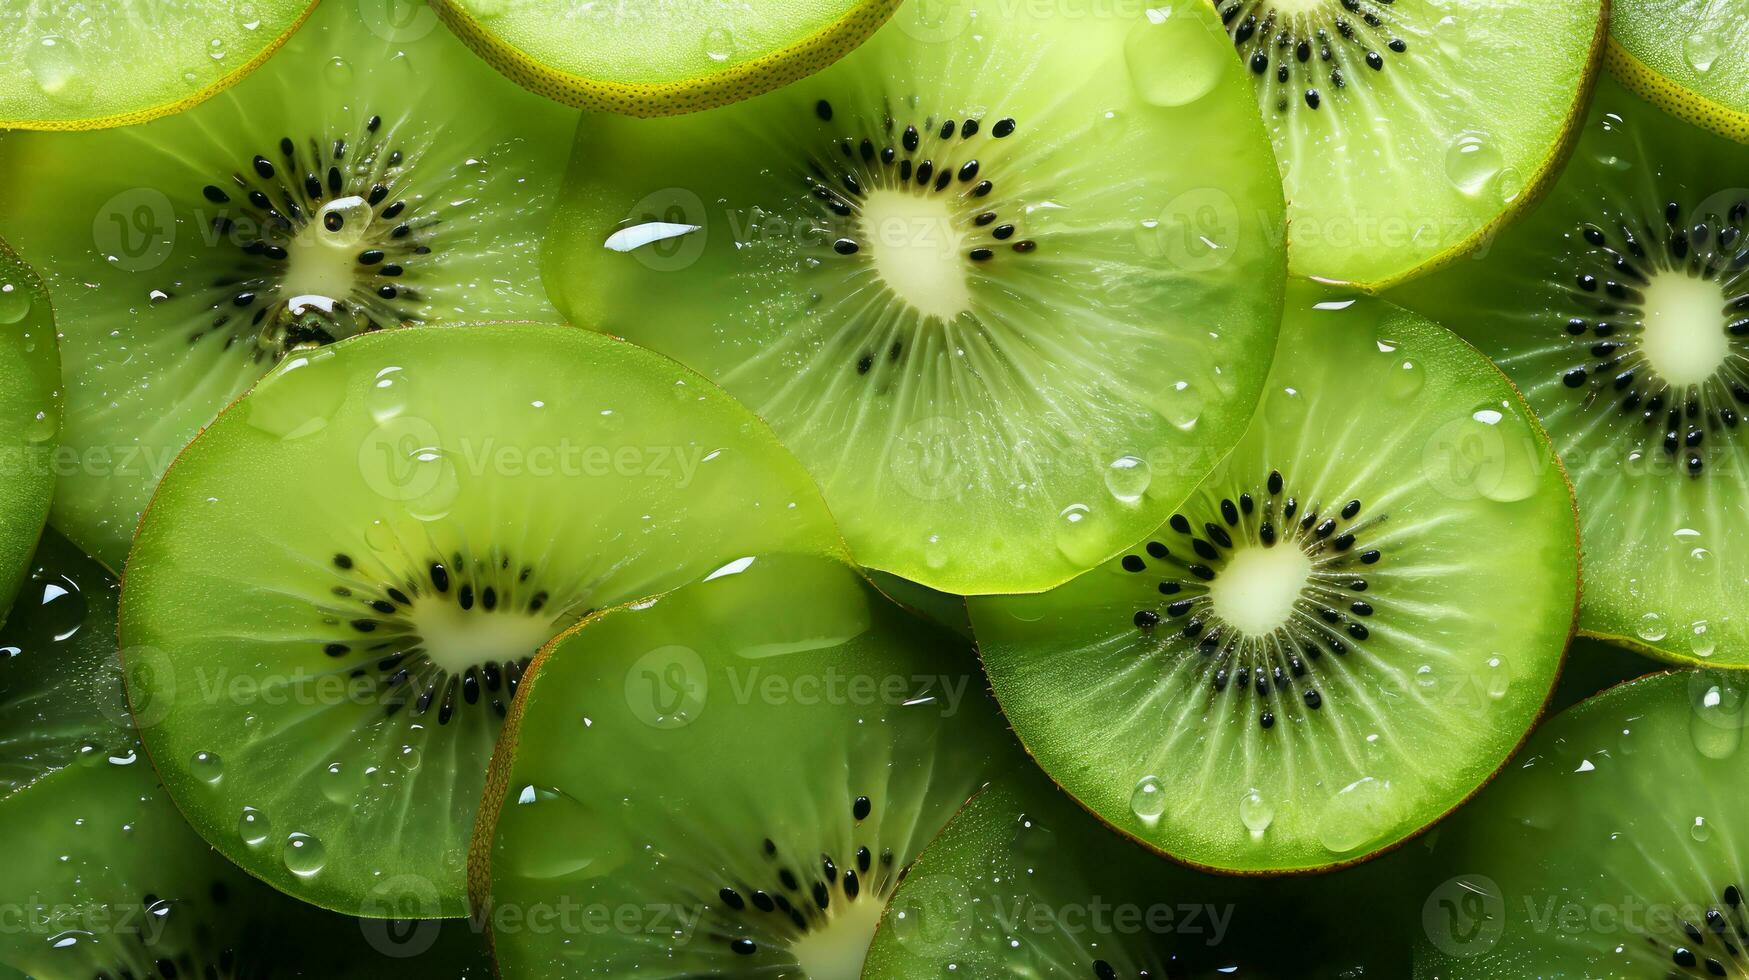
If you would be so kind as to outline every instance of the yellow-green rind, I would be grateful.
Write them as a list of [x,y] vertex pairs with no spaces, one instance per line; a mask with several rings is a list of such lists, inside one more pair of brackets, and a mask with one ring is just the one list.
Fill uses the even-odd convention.
[[138,124],[186,110],[229,88],[250,74],[281,48],[284,44],[306,21],[320,0],[310,0],[297,17],[279,34],[250,59],[213,82],[180,99],[124,112],[86,118],[74,117],[43,119],[0,117],[0,130],[13,129],[62,132],[95,130]]
[[441,19],[467,46],[498,71],[534,93],[586,110],[645,117],[682,114],[734,103],[783,86],[821,70],[854,49],[891,17],[901,0],[866,0],[821,30],[786,47],[708,75],[661,84],[638,84],[581,76],[538,63],[485,28],[454,0],[429,0]]
[[1737,142],[1749,143],[1749,113],[1723,105],[1681,85],[1650,67],[1612,37],[1606,45],[1605,65],[1612,75],[1625,86],[1666,113]]
[[1518,197],[1492,221],[1449,249],[1433,256],[1420,265],[1394,276],[1371,282],[1350,282],[1342,284],[1370,294],[1376,294],[1441,269],[1477,251],[1519,217],[1533,210],[1559,178],[1578,143],[1599,76],[1606,63],[1606,49],[1615,47],[1608,34],[1614,0],[1603,0],[1586,67],[1581,77],[1579,93],[1571,105],[1549,155]]

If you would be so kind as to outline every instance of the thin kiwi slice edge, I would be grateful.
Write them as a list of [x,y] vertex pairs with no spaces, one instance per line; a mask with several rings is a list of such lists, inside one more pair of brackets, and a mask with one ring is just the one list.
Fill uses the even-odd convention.
[[1544,202],[1482,255],[1399,291],[1392,297],[1440,319],[1488,354],[1513,378],[1547,427],[1575,481],[1582,522],[1585,574],[1581,629],[1670,661],[1749,666],[1749,622],[1740,597],[1749,581],[1749,533],[1741,517],[1749,501],[1749,462],[1743,417],[1749,406],[1749,188],[1729,175],[1749,169],[1749,149],[1665,114],[1609,79],[1600,88],[1574,159]]
[[543,269],[553,299],[572,320],[665,352],[718,381],[765,417],[821,484],[859,562],[952,594],[1033,591],[1059,584],[1146,533],[1220,459],[1254,405],[1273,346],[1285,267],[1279,177],[1241,74],[1206,0],[1076,10],[982,0],[914,6],[833,67],[776,92],[708,112],[656,120],[590,116],[581,125]]
[[4,241],[0,239],[0,480],[6,489],[0,496],[0,623],[4,621],[47,518],[55,484],[52,455],[61,418],[61,377],[55,320],[48,292],[39,276]]
[[325,4],[257,73],[193,109],[144,124],[87,133],[10,133],[0,136],[0,229],[44,274],[55,297],[68,388],[52,523],[118,572],[150,492],[183,444],[273,366],[302,351],[360,333],[415,323],[509,319],[559,320],[536,281],[542,216],[557,183],[576,112],[522,91],[483,65],[426,12],[425,30],[389,30],[375,20],[382,7],[368,1]]
[[1506,378],[1476,351],[1437,325],[1388,303],[1294,287],[1264,404],[1236,449],[1160,528],[1116,558],[1048,594],[970,599],[973,622],[993,690],[1018,735],[1047,773],[1094,814],[1147,846],[1194,865],[1240,873],[1305,871],[1353,863],[1408,838],[1463,802],[1501,766],[1540,714],[1553,687],[1578,611],[1577,525],[1570,488],[1546,435]]
[[1464,980],[1533,976],[1714,978],[1740,976],[1749,962],[1749,918],[1740,816],[1749,802],[1742,745],[1748,699],[1741,673],[1710,671],[1674,671],[1624,683],[1569,709],[1542,726],[1507,772],[1440,831],[1426,903],[1428,928],[1417,952],[1416,977]]
[[1577,130],[1608,32],[1608,0],[1526,4],[1502,0],[1453,4],[1424,0],[1217,0],[1220,16],[1256,87],[1258,105],[1275,146],[1289,203],[1289,263],[1294,274],[1373,289],[1408,279],[1484,245],[1491,233],[1532,202],[1563,161]]
[[[887,600],[849,567],[820,559],[762,558],[655,600],[600,613],[548,647],[531,671],[494,763],[469,868],[474,903],[491,920],[496,963],[503,978],[607,975],[638,978],[791,976],[854,980],[883,910],[912,858],[986,780],[1024,764],[984,690],[970,648],[953,634],[924,624]],[[620,914],[615,928],[593,928],[581,914],[546,930],[523,927],[536,912],[567,908]]]
[[1606,63],[1611,72],[1625,85],[1666,112],[1739,142],[1749,142],[1749,56],[1749,5],[1736,0],[1615,0]]
[[0,60],[9,68],[0,78],[0,129],[85,130],[136,123],[187,109],[242,79],[265,61],[308,16],[316,0],[197,0],[167,4],[117,5],[94,11],[80,4],[9,2],[0,8]]
[[[196,829],[231,859],[287,893],[341,912],[368,913],[377,884],[404,876],[424,882],[431,917],[462,915],[464,854],[494,743],[531,658],[545,642],[593,610],[656,594],[766,553],[842,554],[842,544],[810,480],[757,419],[703,379],[660,356],[586,330],[530,324],[406,328],[361,336],[286,362],[208,428],[177,460],[142,523],[123,593],[121,623],[133,711],[155,721],[142,735],[168,789]],[[517,378],[512,387],[478,385],[479,378]]]
[[854,49],[891,16],[899,0],[804,0],[776,5],[726,5],[705,0],[684,0],[657,5],[609,4],[583,6],[557,18],[549,5],[508,0],[440,0],[432,5],[452,30],[486,61],[534,92],[588,110],[647,116],[688,112],[734,102],[771,90],[818,71]]

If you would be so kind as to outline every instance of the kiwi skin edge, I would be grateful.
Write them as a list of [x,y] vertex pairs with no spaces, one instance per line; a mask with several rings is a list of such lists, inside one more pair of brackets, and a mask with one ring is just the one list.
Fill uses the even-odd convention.
[[1442,268],[1466,256],[1494,237],[1504,227],[1534,208],[1557,180],[1576,147],[1589,111],[1598,76],[1604,65],[1606,47],[1611,47],[1608,30],[1613,15],[1612,0],[1602,0],[1598,22],[1591,44],[1587,63],[1579,81],[1578,93],[1563,124],[1556,145],[1519,197],[1495,219],[1463,241],[1414,268],[1387,279],[1375,282],[1333,282],[1369,294],[1377,294]]
[[[1539,418],[1532,412],[1520,388],[1485,355],[1466,340],[1452,333],[1453,340],[1470,350],[1504,381],[1521,411],[1530,422],[1539,445],[1546,449],[1568,493],[1569,508],[1573,517],[1573,542],[1579,575],[1566,640],[1561,649],[1555,677],[1529,725],[1491,773],[1467,794],[1417,829],[1388,844],[1356,857],[1317,867],[1289,869],[1241,870],[1205,865],[1173,855],[1115,825],[1067,790],[1039,763],[1032,750],[1012,725],[1008,726],[1029,760],[1066,796],[1101,825],[1147,851],[1195,871],[1234,878],[1309,877],[1344,870],[1388,855],[1427,833],[1471,801],[1482,789],[1486,788],[1511,761],[1547,717],[1578,630],[1583,584],[1583,561],[1576,494],[1570,474]],[[979,648],[980,667],[988,674]],[[998,709],[1005,711],[997,698]]]
[[859,5],[820,31],[783,48],[709,76],[666,83],[625,83],[582,77],[538,63],[489,32],[453,0],[430,0],[431,6],[455,35],[493,68],[534,93],[589,111],[603,111],[642,117],[674,115],[726,105],[775,89],[823,69],[854,49],[890,18],[901,0],[861,0]]
[[1605,64],[1610,73],[1626,87],[1666,113],[1739,143],[1749,143],[1749,113],[1729,108],[1682,86],[1653,70],[1612,37],[1608,40]]
[[304,8],[282,34],[263,47],[255,56],[224,75],[213,83],[177,101],[102,117],[40,120],[0,118],[0,130],[10,129],[67,132],[103,129],[141,123],[186,110],[229,88],[250,74],[276,52],[306,21],[319,0],[307,0]]

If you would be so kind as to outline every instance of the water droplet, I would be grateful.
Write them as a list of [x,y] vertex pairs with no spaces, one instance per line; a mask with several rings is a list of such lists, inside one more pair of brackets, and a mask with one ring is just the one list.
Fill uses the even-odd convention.
[[322,240],[340,246],[351,246],[361,241],[368,231],[373,217],[372,208],[364,198],[356,195],[349,195],[329,202],[321,207],[315,219],[309,226],[313,234],[322,236]]
[[299,439],[323,430],[344,397],[347,378],[334,366],[334,355],[332,349],[323,349],[289,358],[260,382],[246,400],[248,424],[284,440]]
[[925,537],[923,548],[923,554],[925,565],[932,570],[939,570],[946,566],[949,557],[947,548],[944,544],[940,534],[930,534]]
[[1091,509],[1086,504],[1074,503],[1065,507],[1060,511],[1056,528],[1056,542],[1059,550],[1064,556],[1077,563],[1088,564],[1097,562],[1105,556],[1098,553],[1104,546],[1096,520]]
[[1708,758],[1723,759],[1734,755],[1741,743],[1745,702],[1743,690],[1737,686],[1740,682],[1697,673],[1691,679],[1691,702],[1690,735],[1697,750]]
[[1502,201],[1508,203],[1515,202],[1523,193],[1525,186],[1522,174],[1515,168],[1507,167],[1501,171],[1495,183],[1496,189]]
[[320,782],[320,787],[323,794],[330,802],[337,804],[345,804],[355,795],[356,787],[348,769],[340,762],[332,762],[324,770]]
[[703,37],[703,50],[706,56],[712,61],[721,62],[727,61],[735,52],[735,41],[732,32],[725,28],[718,27],[710,29]]
[[1151,468],[1147,461],[1132,455],[1125,455],[1111,462],[1105,471],[1105,482],[1108,489],[1115,498],[1125,503],[1133,503],[1143,497],[1151,482]]
[[192,757],[189,765],[190,771],[195,777],[209,784],[216,784],[221,780],[223,773],[223,763],[220,757],[216,754],[204,751],[197,751]]
[[398,540],[392,529],[383,520],[373,520],[365,529],[363,536],[367,546],[378,553],[389,553],[395,551],[398,545]]
[[1483,688],[1488,697],[1495,700],[1503,698],[1510,688],[1512,680],[1510,668],[1505,658],[1497,655],[1489,658],[1485,666]]
[[208,53],[208,57],[215,61],[222,61],[226,56],[225,43],[223,39],[219,38],[212,38],[209,44]]
[[1683,55],[1686,62],[1699,73],[1704,74],[1708,73],[1724,50],[1724,42],[1722,36],[1716,31],[1695,32],[1685,37],[1682,46]]
[[1335,854],[1343,854],[1354,850],[1374,839],[1390,827],[1394,819],[1392,801],[1394,795],[1390,782],[1368,776],[1357,780],[1345,787],[1334,796],[1322,815],[1319,824],[1319,840],[1327,850]]
[[517,848],[505,855],[511,871],[526,878],[544,880],[561,878],[580,880],[602,877],[623,865],[631,846],[618,828],[562,790],[527,784],[517,794],[516,805],[505,808],[499,819],[504,836],[543,841],[542,846]]
[[1690,828],[1690,837],[1698,843],[1704,843],[1710,839],[1712,835],[1711,828],[1702,816],[1696,816]]
[[1448,14],[1435,23],[1434,38],[1441,51],[1449,58],[1461,58],[1469,49],[1466,43],[1466,33],[1462,19]]
[[240,25],[246,30],[253,31],[259,29],[261,22],[260,14],[258,8],[252,3],[245,2],[236,8],[235,15]]
[[307,834],[294,832],[288,838],[284,846],[282,855],[284,864],[288,870],[302,878],[312,877],[321,871],[326,861],[325,848],[316,838]]
[[1426,371],[1419,362],[1411,358],[1404,358],[1394,366],[1387,378],[1384,387],[1387,395],[1402,400],[1413,398],[1424,386],[1426,378]]
[[1447,150],[1445,165],[1449,180],[1462,193],[1473,196],[1484,190],[1503,168],[1503,157],[1483,133],[1468,131],[1459,135]]
[[1638,637],[1646,642],[1653,643],[1663,640],[1668,635],[1668,627],[1663,617],[1658,612],[1647,612],[1640,617],[1635,627],[1635,631]]
[[1304,417],[1306,400],[1298,389],[1290,387],[1283,387],[1272,390],[1267,394],[1264,407],[1266,417],[1273,426],[1282,427],[1296,424]]
[[33,292],[24,283],[0,282],[0,324],[12,324],[22,321],[30,311],[33,303]]
[[409,772],[417,769],[421,763],[422,759],[420,752],[414,745],[403,745],[399,754],[399,764],[402,769]]
[[1182,106],[1198,100],[1212,90],[1225,68],[1230,53],[1207,43],[1207,27],[1187,10],[1174,16],[1174,7],[1163,5],[1147,11],[1147,23],[1137,23],[1125,41],[1124,54],[1132,86],[1143,100],[1153,105],[1165,107]]
[[252,807],[245,807],[239,819],[238,834],[246,845],[257,846],[266,840],[271,826],[265,814]]
[[1130,801],[1130,807],[1135,816],[1150,827],[1158,823],[1166,809],[1166,801],[1163,784],[1156,776],[1148,775],[1139,780],[1133,789]]
[[338,85],[350,84],[353,76],[353,70],[351,64],[344,58],[337,56],[330,58],[326,66],[326,72],[330,81]]
[[1275,812],[1274,806],[1267,800],[1259,790],[1253,788],[1242,797],[1239,804],[1239,816],[1241,821],[1254,837],[1261,836],[1272,823]]
[[72,42],[57,36],[45,36],[29,48],[26,55],[26,64],[39,89],[50,98],[62,102],[77,102],[85,98],[92,86],[79,70],[79,50]]
[[1163,399],[1164,403],[1164,416],[1169,423],[1180,430],[1191,431],[1197,424],[1204,406],[1200,391],[1187,380],[1178,380],[1169,385]]
[[409,516],[424,522],[435,522],[447,517],[460,489],[456,467],[442,448],[434,447],[422,447],[409,452],[408,459],[412,472],[405,487],[410,488],[423,488],[423,492],[410,495],[405,502],[405,509]]
[[410,389],[408,376],[400,366],[388,366],[377,372],[371,385],[366,392],[366,401],[368,409],[377,423],[382,424],[401,415],[406,408]]

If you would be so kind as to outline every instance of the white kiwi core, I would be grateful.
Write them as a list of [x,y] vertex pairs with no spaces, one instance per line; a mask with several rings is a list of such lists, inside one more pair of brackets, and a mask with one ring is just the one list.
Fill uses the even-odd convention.
[[1264,547],[1254,546],[1237,550],[1219,576],[1210,586],[1210,597],[1215,615],[1243,633],[1254,636],[1266,635],[1285,625],[1291,617],[1295,603],[1306,586],[1313,566],[1310,558],[1298,548],[1289,546]]
[[1649,364],[1658,375],[1677,388],[1704,383],[1720,369],[1730,351],[1723,316],[1725,297],[1717,284],[1679,272],[1664,272],[1655,275],[1643,290],[1644,332],[1641,345]]
[[811,980],[858,980],[861,976],[868,947],[874,936],[885,904],[878,901],[850,901],[842,914],[833,917],[825,928],[808,932],[795,941],[790,951],[801,968],[802,974]]
[[897,296],[925,316],[950,321],[972,306],[961,249],[964,236],[944,195],[915,194],[903,189],[876,189],[869,194],[859,213],[860,244],[871,252],[877,274]]

